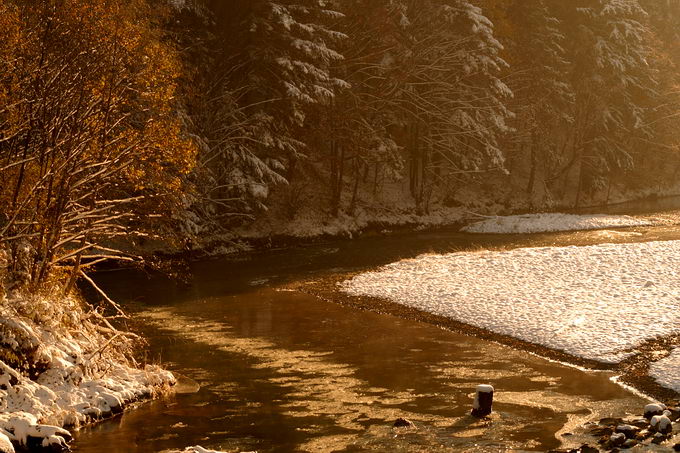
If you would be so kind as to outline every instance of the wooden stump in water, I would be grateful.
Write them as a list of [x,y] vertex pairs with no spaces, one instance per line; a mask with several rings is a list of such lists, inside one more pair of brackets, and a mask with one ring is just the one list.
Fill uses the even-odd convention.
[[479,385],[476,389],[476,393],[471,414],[472,416],[480,418],[490,415],[492,411],[494,388],[489,385]]

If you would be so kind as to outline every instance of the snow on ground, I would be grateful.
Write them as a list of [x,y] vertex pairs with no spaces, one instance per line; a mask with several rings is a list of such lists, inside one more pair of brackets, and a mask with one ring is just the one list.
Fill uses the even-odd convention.
[[[111,354],[111,342],[122,340],[114,336],[109,342],[103,341],[94,325],[76,309],[77,302],[73,301],[74,310],[63,314],[71,320],[36,321],[17,314],[14,309],[27,301],[0,298],[0,392],[0,444],[8,439],[16,445],[31,450],[41,446],[64,445],[72,438],[65,428],[76,427],[122,411],[126,404],[150,397],[175,383],[172,374],[154,366],[139,369],[128,366]],[[30,306],[50,301],[30,301]]]
[[660,385],[674,390],[680,393],[680,347],[675,349],[669,356],[661,360],[651,364],[649,373]]
[[504,207],[494,202],[484,200],[478,191],[462,188],[457,191],[455,203],[444,205],[441,200],[431,200],[427,214],[418,215],[415,201],[411,195],[408,180],[384,181],[377,192],[373,190],[372,184],[360,185],[355,211],[351,213],[345,211],[351,202],[351,190],[345,191],[340,212],[337,217],[329,213],[329,194],[315,186],[309,186],[298,201],[296,209],[290,210],[290,200],[280,200],[275,193],[271,209],[257,218],[256,222],[245,225],[235,231],[236,237],[244,239],[256,239],[277,236],[285,236],[301,238],[311,238],[325,235],[351,237],[371,226],[379,225],[385,228],[408,226],[417,226],[423,228],[430,228],[453,225],[462,222],[467,216],[466,210],[496,213]]
[[189,447],[182,452],[183,453],[226,453],[214,450],[209,450],[204,448],[200,446],[192,446],[194,447]]
[[[182,451],[174,450],[165,450],[160,453],[227,453],[222,451],[216,450],[210,450],[205,448],[201,446],[191,446]],[[251,450],[251,452],[239,452],[242,453],[258,453]]]
[[564,231],[589,230],[622,227],[651,226],[651,221],[627,216],[617,216],[600,214],[588,215],[577,215],[557,213],[542,213],[538,214],[494,217],[486,220],[474,223],[462,228],[462,231],[472,233],[505,234],[509,233],[513,234]]
[[425,215],[416,215],[414,211],[405,209],[401,211],[387,212],[376,212],[360,209],[352,216],[342,213],[335,217],[331,217],[320,211],[307,211],[290,220],[283,220],[275,218],[267,219],[262,219],[237,231],[237,236],[242,239],[250,239],[261,238],[279,235],[301,238],[311,238],[326,235],[352,237],[371,225],[381,224],[387,227],[396,227],[412,225],[418,225],[424,228],[451,225],[462,221],[465,215],[464,209],[456,208],[442,208]]
[[341,284],[344,291],[352,295],[378,297],[421,310],[585,358],[614,364],[630,354],[627,350],[648,339],[680,331],[680,241],[626,244],[607,244],[584,247],[552,247],[439,255],[427,255],[394,263],[377,270],[359,275]]

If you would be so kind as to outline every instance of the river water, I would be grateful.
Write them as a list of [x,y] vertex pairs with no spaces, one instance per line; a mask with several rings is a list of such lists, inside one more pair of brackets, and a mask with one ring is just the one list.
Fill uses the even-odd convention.
[[[605,417],[638,413],[646,401],[613,383],[609,373],[584,371],[490,342],[413,321],[343,307],[286,289],[287,284],[333,273],[366,269],[423,253],[483,248],[504,248],[680,238],[679,227],[669,226],[612,231],[495,236],[460,234],[453,230],[373,236],[191,264],[189,285],[179,285],[160,276],[127,271],[100,274],[97,281],[135,316],[132,327],[149,338],[148,361],[160,363],[200,385],[200,390],[182,384],[182,393],[143,405],[119,417],[76,432],[74,452],[155,452],[197,445],[227,451],[285,452],[370,451],[541,451],[582,442],[571,433],[584,422]],[[469,416],[475,385],[483,383],[496,387],[495,412],[490,420],[478,421]],[[391,424],[401,416],[414,422],[417,429],[394,429]],[[654,206],[616,207],[619,212],[654,210]],[[677,199],[664,209],[679,206]]]

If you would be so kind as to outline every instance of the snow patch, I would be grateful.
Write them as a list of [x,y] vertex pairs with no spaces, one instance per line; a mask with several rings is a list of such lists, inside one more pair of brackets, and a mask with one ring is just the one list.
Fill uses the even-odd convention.
[[650,365],[649,375],[654,378],[659,384],[667,388],[680,392],[680,347],[674,349],[669,356]]
[[0,433],[0,452],[7,453],[14,453],[15,451],[14,447],[9,438],[8,435],[4,434],[5,433]]
[[[123,359],[112,352],[111,342],[118,340],[116,334],[108,341],[96,331],[104,327],[93,325],[84,313],[75,309],[79,305],[73,301],[59,302],[44,300],[13,299],[0,299],[0,435],[0,447],[6,438],[19,447],[31,449],[40,446],[46,448],[64,448],[72,436],[65,428],[76,427],[121,412],[126,404],[151,397],[163,389],[174,384],[175,380],[172,374],[155,366],[140,369],[127,365]],[[74,307],[68,316],[73,317],[69,322],[43,320],[39,322],[19,315],[15,308],[27,303],[35,307],[43,303]]]
[[272,219],[268,222],[262,219],[257,223],[241,229],[237,232],[239,238],[246,239],[264,238],[279,235],[301,238],[312,238],[325,235],[334,236],[342,236],[351,238],[373,224],[388,225],[392,227],[412,225],[417,225],[423,228],[447,226],[460,222],[465,212],[460,208],[447,208],[425,215],[418,215],[413,211],[405,210],[398,212],[371,212],[360,209],[352,216],[342,213],[334,218],[328,218],[323,213],[315,212],[307,212],[299,214],[295,219],[283,222],[277,219]]
[[489,385],[478,385],[476,388],[476,392],[479,393],[492,393],[495,391],[494,390],[493,386]]
[[349,295],[381,298],[478,327],[588,359],[608,363],[616,363],[633,354],[632,349],[645,340],[680,332],[680,274],[677,269],[680,259],[680,241],[624,244],[607,244],[583,247],[550,247],[423,256],[390,264],[375,271],[362,274],[340,285]]
[[499,234],[514,234],[548,232],[586,230],[627,227],[651,226],[649,221],[627,216],[616,216],[600,214],[594,215],[577,215],[558,213],[542,213],[529,215],[501,216],[474,223],[462,228],[462,231],[472,233]]
[[200,446],[193,446],[186,449],[185,449],[183,453],[226,453],[221,451],[213,450],[209,450],[204,448]]

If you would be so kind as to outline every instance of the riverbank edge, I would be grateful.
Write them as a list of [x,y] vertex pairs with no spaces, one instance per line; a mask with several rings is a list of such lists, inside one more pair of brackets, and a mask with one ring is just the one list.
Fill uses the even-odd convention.
[[[133,356],[121,351],[114,352],[113,342],[122,337],[127,337],[126,332],[115,329],[97,310],[87,311],[84,296],[80,293],[66,295],[61,287],[55,287],[50,291],[43,291],[29,296],[20,291],[0,295],[0,407],[0,452],[5,453],[36,451],[67,451],[76,431],[115,418],[148,402],[174,394],[177,386],[177,377],[160,366],[143,361],[139,362]],[[130,333],[136,340],[130,347],[140,346],[142,339]],[[46,314],[39,310],[48,305],[52,311]]]
[[666,403],[676,402],[680,397],[678,392],[660,385],[648,373],[651,363],[662,359],[672,351],[674,345],[680,344],[680,334],[649,340],[635,348],[635,354],[619,363],[611,364],[580,358],[564,352],[474,326],[446,317],[425,312],[384,299],[365,296],[353,296],[340,291],[339,284],[364,272],[363,271],[335,274],[310,281],[304,281],[288,285],[287,289],[294,290],[314,296],[324,301],[355,309],[377,313],[429,324],[448,330],[504,345],[519,350],[531,353],[546,359],[594,371],[611,371],[617,375],[615,382],[628,386],[648,397]]
[[[502,216],[515,216],[544,213],[548,214],[561,213],[573,214],[601,208],[610,208],[627,204],[648,201],[661,201],[680,197],[680,192],[676,194],[648,195],[610,204],[587,206],[576,208],[564,205],[547,208],[537,208],[531,209],[527,207],[511,210],[503,210],[493,213],[475,213],[465,209],[464,214],[440,223],[427,221],[427,217],[422,217],[422,221],[417,220],[405,222],[375,219],[367,222],[362,228],[340,232],[335,234],[319,231],[318,234],[299,236],[272,232],[268,235],[256,236],[237,235],[226,238],[211,239],[198,246],[182,250],[175,248],[160,248],[148,250],[132,249],[132,253],[150,256],[162,262],[195,261],[206,259],[215,259],[233,256],[242,256],[255,253],[321,244],[328,244],[338,241],[353,240],[375,236],[394,235],[410,233],[430,233],[449,230],[459,232],[464,227],[480,220]],[[413,213],[412,217],[418,218]]]
[[[5,453],[53,452],[58,451],[70,451],[70,445],[76,438],[74,433],[121,417],[125,414],[153,401],[161,400],[175,394],[177,390],[176,376],[163,368],[158,368],[153,370],[138,368],[136,370],[163,380],[157,384],[149,384],[141,395],[125,400],[121,400],[119,406],[111,408],[108,412],[98,411],[87,415],[85,421],[51,424],[42,420],[41,415],[33,412],[4,412],[0,415],[9,417],[8,421],[4,419],[0,431],[0,452]],[[24,439],[19,438],[15,427],[15,433],[6,428],[15,421],[21,421],[27,431]],[[172,374],[172,379],[164,379],[163,375],[168,373]],[[57,390],[48,386],[43,387],[51,392]],[[31,381],[30,385],[36,386],[36,382]],[[25,385],[25,381],[18,384]],[[87,404],[83,402],[78,405]]]

